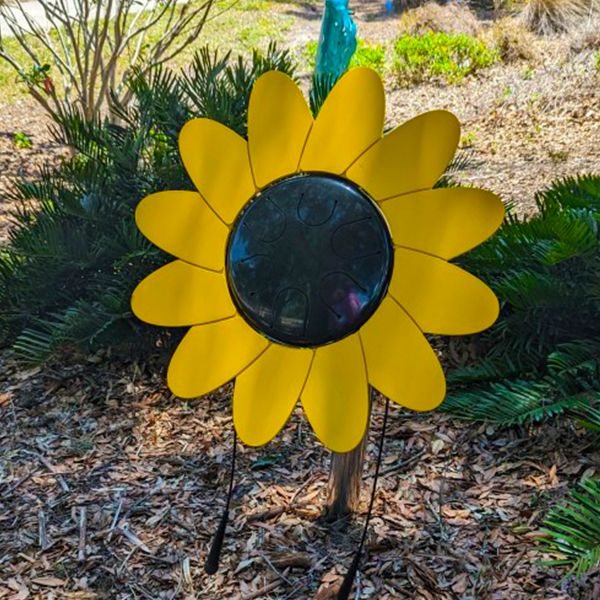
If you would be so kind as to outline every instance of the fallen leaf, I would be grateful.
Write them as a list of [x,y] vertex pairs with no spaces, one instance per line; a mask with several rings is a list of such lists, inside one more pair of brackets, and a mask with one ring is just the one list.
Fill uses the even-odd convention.
[[42,577],[34,578],[30,581],[34,584],[49,587],[60,587],[65,585],[66,581],[55,577],[49,576],[44,576]]

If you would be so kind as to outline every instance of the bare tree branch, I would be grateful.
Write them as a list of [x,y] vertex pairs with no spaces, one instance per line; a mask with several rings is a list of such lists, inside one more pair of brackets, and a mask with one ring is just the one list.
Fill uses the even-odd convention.
[[[41,23],[33,17],[22,0],[10,5],[0,2],[0,19],[32,63],[25,64],[10,53],[2,42],[6,37],[0,29],[0,60],[5,60],[25,83],[30,94],[52,117],[65,113],[73,102],[77,103],[87,119],[96,118],[111,107],[113,98],[122,105],[130,100],[125,83],[134,69],[143,74],[177,56],[186,46],[197,38],[206,22],[215,0],[207,0],[199,6],[192,6],[191,0],[75,0],[37,0],[43,7],[45,21]],[[57,89],[44,66],[48,55],[63,86]],[[146,43],[148,36],[158,34],[159,41],[148,49]]]

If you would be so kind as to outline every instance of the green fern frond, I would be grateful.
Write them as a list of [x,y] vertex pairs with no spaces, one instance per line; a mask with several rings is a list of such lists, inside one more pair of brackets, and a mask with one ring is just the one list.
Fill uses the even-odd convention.
[[[600,255],[600,176],[585,176],[557,181],[537,196],[540,212],[526,219],[510,212],[500,229],[490,240],[458,259],[457,263],[483,280],[495,291],[501,301],[501,314],[495,325],[480,336],[478,345],[485,349],[474,364],[449,372],[450,396],[447,408],[455,413],[461,411],[473,418],[487,418],[504,423],[514,423],[524,419],[538,419],[573,408],[581,395],[600,390],[598,359],[600,347]],[[469,409],[468,402],[480,403],[481,409]],[[529,382],[524,390],[522,382],[515,386],[513,380]]]
[[598,372],[600,364],[600,338],[596,339],[581,339],[563,343],[558,345],[555,351],[549,354],[548,359],[548,371],[559,376],[580,376],[584,373],[594,376],[600,390],[600,377]]
[[325,73],[319,75],[315,74],[313,75],[312,84],[309,94],[309,103],[313,116],[317,116],[327,97],[337,81],[333,75]]
[[600,392],[593,392],[586,394],[582,394],[581,402],[570,411],[572,416],[576,419],[579,424],[588,429],[595,432],[600,432]]
[[469,187],[455,179],[455,175],[469,168],[473,165],[473,161],[474,151],[470,148],[468,149],[459,149],[452,161],[444,173],[435,184],[434,188]]
[[588,174],[574,177],[568,177],[553,183],[548,189],[540,191],[536,195],[536,204],[539,210],[542,215],[562,209],[582,209],[595,212],[600,210],[600,175]]
[[494,383],[484,388],[469,388],[449,393],[440,409],[459,418],[488,421],[504,426],[538,422],[550,417],[562,414],[566,411],[579,403],[579,399],[572,397],[554,398],[552,394],[552,386],[547,382],[515,380],[502,383]]
[[280,50],[275,43],[271,43],[265,53],[254,49],[250,62],[246,61],[241,57],[233,61],[229,52],[221,57],[217,51],[211,51],[206,47],[197,52],[194,57],[190,68],[181,75],[180,88],[188,100],[191,111],[195,115],[207,117],[220,122],[245,137],[247,125],[247,111],[250,91],[255,80],[262,74],[271,70],[278,70],[295,78],[295,65],[288,50]]
[[570,493],[565,503],[554,507],[544,520],[542,531],[546,536],[540,540],[542,550],[558,555],[556,559],[545,561],[547,565],[564,566],[568,568],[570,572],[580,576],[589,571],[600,563],[600,480],[588,479],[579,484],[578,488]]
[[54,343],[54,334],[56,330],[53,323],[42,324],[40,323],[37,329],[30,328],[24,329],[14,342],[13,347],[16,358],[21,360],[23,363],[36,365],[40,364],[46,360],[51,356]]

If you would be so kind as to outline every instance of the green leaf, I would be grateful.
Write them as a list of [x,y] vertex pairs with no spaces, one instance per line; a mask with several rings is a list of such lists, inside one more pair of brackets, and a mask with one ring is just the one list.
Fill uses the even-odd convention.
[[600,480],[589,479],[580,483],[576,490],[571,491],[565,502],[552,508],[545,519],[542,531],[545,535],[539,541],[541,550],[557,556],[544,562],[548,565],[568,567],[569,572],[580,576],[588,572],[600,563]]

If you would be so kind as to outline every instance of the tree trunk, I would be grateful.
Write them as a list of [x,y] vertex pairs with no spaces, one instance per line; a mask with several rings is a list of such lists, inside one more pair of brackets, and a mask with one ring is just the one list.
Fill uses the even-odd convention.
[[[368,438],[368,425],[365,435],[358,446],[349,452],[345,453],[332,452],[328,488],[327,505],[325,511],[325,518],[329,521],[335,521],[343,518],[356,511],[359,503],[366,446]],[[371,402],[369,408],[369,420],[370,422]]]

